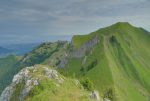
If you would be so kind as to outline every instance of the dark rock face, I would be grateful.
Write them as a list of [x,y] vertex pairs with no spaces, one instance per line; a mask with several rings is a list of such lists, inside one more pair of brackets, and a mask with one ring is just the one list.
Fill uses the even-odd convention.
[[72,50],[70,51],[66,50],[66,52],[63,58],[61,58],[60,64],[58,66],[59,68],[63,68],[68,62],[69,59],[72,58],[80,58],[85,56],[89,53],[92,52],[92,48],[93,49],[95,45],[99,43],[100,39],[98,35],[95,36],[95,37],[85,43],[79,48],[78,49],[76,48],[72,45],[70,46],[72,46]]

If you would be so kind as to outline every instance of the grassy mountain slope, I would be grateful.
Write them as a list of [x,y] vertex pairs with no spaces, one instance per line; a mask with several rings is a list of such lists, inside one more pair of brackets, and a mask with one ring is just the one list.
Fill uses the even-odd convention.
[[64,41],[57,41],[59,42],[49,43],[44,43],[40,45],[39,46],[34,48],[32,51],[26,54],[22,57],[18,57],[18,56],[11,55],[5,58],[0,58],[0,95],[2,91],[2,90],[11,83],[11,81],[14,75],[18,72],[23,68],[27,66],[31,66],[37,64],[45,64],[49,65],[54,66],[59,63],[59,58],[63,56],[64,54],[64,50],[66,47],[68,43]]
[[[88,93],[86,90],[80,88],[82,88],[80,84],[76,84],[76,81],[72,79],[66,78],[61,75],[58,75],[65,80],[63,81],[64,82],[59,84],[56,80],[50,79],[46,77],[43,77],[39,85],[38,86],[33,88],[34,89],[30,91],[29,95],[26,99],[25,101],[42,101],[40,100],[45,101],[73,101],[73,100],[77,101],[81,100],[79,101],[90,101],[88,95],[89,91]],[[34,75],[36,78],[42,75],[40,74],[35,74],[34,72]],[[38,68],[41,69],[42,71],[42,68]],[[40,73],[39,71],[38,73]]]
[[[63,66],[65,63],[65,68],[58,68],[59,71],[70,78],[71,77],[75,77],[79,79],[89,78],[94,84],[94,89],[98,90],[101,97],[104,98],[108,98],[112,101],[149,101],[150,99],[150,61],[149,63],[150,57],[150,33],[142,28],[135,27],[126,22],[120,22],[105,28],[100,29],[87,35],[75,35],[72,39],[71,45],[66,42],[59,41],[54,43],[44,43],[37,47],[32,51],[27,54],[18,62],[17,58],[10,60],[9,66],[3,59],[1,64],[5,63],[0,67],[8,67],[13,68],[13,65],[17,67],[16,71],[27,66],[31,66],[37,64],[44,64],[49,65],[53,67],[58,67],[62,60],[64,61]],[[60,98],[64,98],[63,101],[69,100],[69,101],[73,100],[72,95],[68,92],[72,92],[76,91],[81,93],[75,93],[76,95],[86,93],[80,89],[72,84],[72,80],[68,79],[66,80],[65,84],[60,87],[62,91],[58,91],[55,93],[56,86],[50,84],[56,83],[43,78],[43,80],[40,86],[34,89],[33,93],[34,97],[28,95],[27,101],[41,99],[51,99],[58,101],[62,100]],[[81,57],[73,57],[72,53],[79,55],[78,54],[82,51],[90,47],[90,51],[85,51],[85,56]],[[98,36],[99,40],[97,44],[91,44],[95,36]],[[48,92],[49,87],[54,92]],[[86,97],[83,97],[83,100],[87,100]],[[35,76],[39,77],[39,74],[35,74]],[[89,45],[95,45],[92,47]],[[0,76],[4,74],[2,72]],[[56,93],[58,97],[59,95],[57,100]],[[15,92],[18,94],[18,91]],[[51,95],[51,98],[48,96]],[[64,88],[68,88],[67,90]],[[42,87],[42,89],[39,88]]]
[[12,55],[8,56],[4,58],[0,58],[0,95],[2,91],[9,83],[10,83],[12,78],[14,77],[12,76],[16,73],[17,67],[18,66],[16,66],[18,61],[20,60],[20,57],[14,56],[15,55]]
[[46,43],[44,43],[40,45],[34,49],[30,52],[25,55],[24,56],[21,60],[20,62],[20,66],[22,67],[31,66],[37,64],[48,64],[52,66],[55,66],[57,63],[60,57],[64,55],[64,49],[66,48],[68,43],[65,41],[56,41],[58,42],[50,43],[52,42]]
[[[112,89],[114,95],[112,99],[116,101],[146,101],[150,100],[150,61],[149,63],[150,57],[150,44],[149,46],[150,40],[150,36],[149,32],[145,31],[144,29],[135,27],[125,22],[120,22],[111,26],[104,28],[101,29],[88,35],[76,36],[73,39],[72,43],[74,47],[79,48],[86,42],[92,38],[93,36],[98,35],[100,38],[100,42],[93,48],[92,53],[90,53],[86,56],[79,59],[73,58],[70,59],[69,62],[64,69],[65,73],[70,76],[70,75],[74,75],[80,78],[83,77],[88,77],[94,82],[95,86],[99,91],[102,96],[106,96],[106,93],[110,90],[108,89]],[[95,65],[90,65],[94,63],[95,62],[93,61],[97,61]],[[86,57],[86,61],[83,65],[83,62]]]

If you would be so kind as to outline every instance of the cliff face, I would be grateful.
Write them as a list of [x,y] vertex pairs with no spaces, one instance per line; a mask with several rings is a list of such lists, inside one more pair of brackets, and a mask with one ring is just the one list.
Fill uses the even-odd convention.
[[77,48],[72,44],[74,43],[71,43],[69,48],[67,49],[66,50],[65,54],[64,55],[61,59],[59,65],[58,63],[58,67],[62,68],[67,64],[69,59],[74,58],[81,58],[91,53],[92,53],[92,51],[95,45],[99,43],[100,41],[100,37],[97,35],[94,36],[94,37],[83,44],[82,43],[81,47]]
[[91,52],[95,45],[99,43],[100,39],[98,35],[95,36],[95,37],[90,40],[86,42],[82,45],[81,46],[80,48],[75,48],[73,45],[73,50],[70,55],[71,55],[72,58],[80,58],[86,55],[87,52],[87,55],[90,51]]

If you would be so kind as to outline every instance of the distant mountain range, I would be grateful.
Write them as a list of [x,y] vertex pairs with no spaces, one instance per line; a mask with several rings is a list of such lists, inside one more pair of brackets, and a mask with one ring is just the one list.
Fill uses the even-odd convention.
[[4,45],[0,46],[0,57],[2,57],[12,54],[19,55],[23,55],[27,53],[32,50],[32,49],[38,45],[40,44],[38,43],[30,43],[28,44],[14,44]]
[[17,55],[24,55],[24,54],[29,52],[30,51],[34,49],[32,48],[34,48],[40,44],[41,43],[26,43],[22,44],[18,44],[8,45],[4,46],[9,49],[14,50]]
[[2,47],[0,47],[0,55],[5,55],[13,52],[13,50]]

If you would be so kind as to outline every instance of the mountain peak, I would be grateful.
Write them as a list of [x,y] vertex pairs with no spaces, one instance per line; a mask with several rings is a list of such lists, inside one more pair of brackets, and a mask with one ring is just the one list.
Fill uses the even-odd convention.
[[112,25],[113,26],[119,27],[122,26],[131,26],[129,27],[133,26],[128,22],[118,22]]
[[118,23],[114,23],[117,24],[131,24],[128,22],[116,22]]

